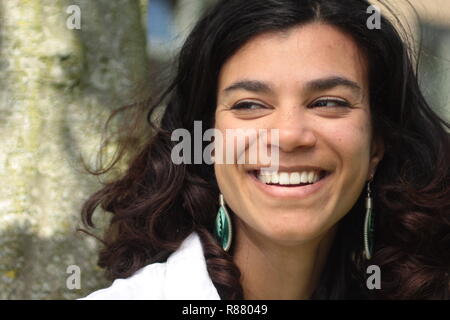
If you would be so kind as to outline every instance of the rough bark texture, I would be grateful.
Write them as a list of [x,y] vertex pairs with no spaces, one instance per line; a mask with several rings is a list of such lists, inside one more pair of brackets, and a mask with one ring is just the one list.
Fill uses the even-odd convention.
[[[102,128],[110,111],[126,102],[135,84],[143,80],[147,71],[146,44],[142,20],[143,2],[138,0],[57,0],[0,0],[0,219],[0,299],[71,299],[81,297],[107,284],[100,269],[96,267],[98,243],[95,239],[75,233],[75,229],[79,226],[79,214],[82,202],[101,186],[98,180],[82,172],[77,156],[81,154],[93,164],[100,142]],[[66,285],[68,265],[78,265],[81,271],[81,289],[69,290]],[[69,5],[78,5],[81,11],[81,30],[70,30],[65,23],[70,15],[65,11]],[[96,219],[101,226],[104,221]]]

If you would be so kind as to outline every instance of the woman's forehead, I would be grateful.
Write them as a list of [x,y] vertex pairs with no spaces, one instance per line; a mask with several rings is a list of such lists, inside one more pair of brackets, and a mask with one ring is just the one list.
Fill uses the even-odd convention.
[[285,82],[292,84],[302,84],[312,79],[323,78],[332,75],[338,75],[356,82],[364,89],[368,88],[367,69],[367,61],[363,53],[351,36],[332,26],[318,23],[314,23],[292,28],[284,32],[272,32],[259,35],[251,39],[226,61],[221,70],[219,77],[219,88],[239,80],[250,78],[281,85]]

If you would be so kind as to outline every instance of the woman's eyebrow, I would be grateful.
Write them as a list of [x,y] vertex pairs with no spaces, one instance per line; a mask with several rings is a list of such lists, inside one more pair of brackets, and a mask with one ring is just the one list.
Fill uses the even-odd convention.
[[233,91],[242,90],[248,91],[256,93],[270,93],[274,91],[271,85],[265,82],[264,82],[257,80],[241,80],[234,83],[223,90],[224,93],[227,94]]
[[348,88],[358,95],[362,93],[362,89],[356,82],[341,76],[330,76],[332,77],[323,78],[312,80],[306,83],[304,87],[306,91],[323,91],[332,89],[339,86],[347,87]]
[[[304,86],[304,91],[323,91],[332,89],[339,86],[347,87],[348,88],[358,95],[362,93],[362,89],[356,82],[341,76],[330,76],[332,77],[321,78],[312,80],[307,82]],[[255,93],[273,93],[274,91],[273,87],[268,83],[262,81],[256,80],[241,80],[232,84],[223,90],[224,94],[227,94],[233,91],[239,90],[243,90]]]

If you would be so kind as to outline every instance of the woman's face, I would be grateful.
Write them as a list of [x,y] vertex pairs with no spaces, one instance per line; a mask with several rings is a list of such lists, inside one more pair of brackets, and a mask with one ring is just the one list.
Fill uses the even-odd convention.
[[[218,96],[214,127],[221,130],[226,141],[225,129],[279,129],[279,164],[278,175],[274,173],[257,178],[261,163],[249,163],[239,164],[214,164],[217,182],[227,204],[233,210],[245,230],[283,244],[297,244],[317,238],[336,224],[354,205],[383,153],[382,144],[375,144],[372,140],[366,60],[351,37],[332,26],[315,23],[293,28],[284,33],[269,33],[258,36],[248,42],[224,64],[219,75]],[[328,173],[326,177],[308,186],[298,186],[299,177],[320,178],[324,171]],[[244,154],[249,152],[249,144],[245,144]],[[275,141],[268,140],[267,148]]]

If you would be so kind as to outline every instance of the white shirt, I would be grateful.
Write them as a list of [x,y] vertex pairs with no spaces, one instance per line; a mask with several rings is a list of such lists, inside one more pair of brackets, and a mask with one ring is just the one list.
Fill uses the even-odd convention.
[[220,297],[208,274],[202,246],[200,239],[197,233],[193,232],[184,240],[179,248],[169,256],[166,262],[149,264],[134,273],[131,277],[124,279],[116,279],[110,287],[96,291],[79,300],[119,300],[123,299],[144,300],[162,300],[166,299],[173,300],[220,300]]

